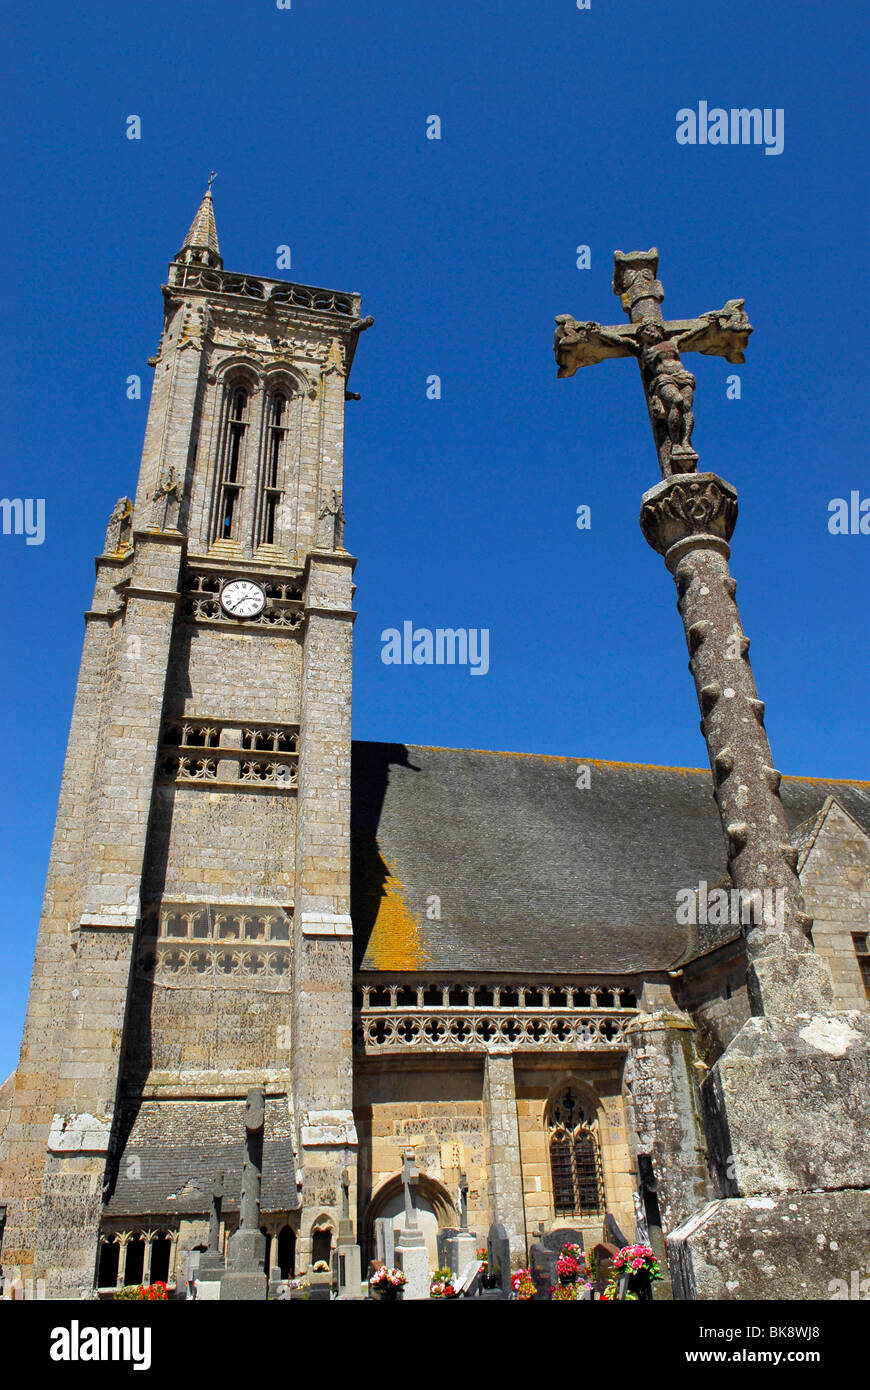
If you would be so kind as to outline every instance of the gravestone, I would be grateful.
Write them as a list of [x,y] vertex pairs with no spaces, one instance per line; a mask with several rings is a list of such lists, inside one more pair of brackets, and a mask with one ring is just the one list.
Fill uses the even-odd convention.
[[490,1227],[487,1246],[488,1258],[488,1277],[494,1281],[494,1287],[483,1289],[480,1296],[485,1299],[496,1300],[504,1300],[509,1298],[511,1290],[510,1246],[505,1227],[500,1223],[495,1223]]
[[220,1300],[255,1301],[267,1299],[268,1280],[265,1272],[266,1240],[259,1228],[265,1110],[265,1091],[261,1087],[248,1090],[245,1113],[245,1154],[243,1166],[239,1229],[231,1236],[227,1271],[221,1282]]
[[550,1250],[555,1252],[557,1256],[561,1253],[563,1246],[567,1244],[576,1244],[582,1252],[584,1248],[584,1236],[582,1231],[568,1226],[555,1228],[541,1235],[540,1242]]
[[335,1254],[335,1279],[338,1299],[347,1300],[362,1298],[361,1283],[361,1250],[355,1240],[353,1225],[350,1219],[349,1206],[350,1178],[349,1170],[344,1168],[341,1175],[342,1199],[342,1217],[339,1224],[337,1248]]
[[612,1262],[614,1257],[622,1247],[609,1242],[600,1242],[592,1247],[591,1254],[595,1261],[596,1277],[593,1283],[595,1292],[603,1293],[611,1276],[613,1268]]
[[[468,1182],[466,1173],[462,1170],[459,1175],[459,1198],[460,1226],[458,1230],[451,1229],[451,1236],[445,1245],[446,1264],[450,1267],[452,1273],[456,1273],[474,1258],[477,1246],[475,1233],[469,1231],[467,1218],[468,1200]],[[439,1243],[439,1259],[441,1250]]]
[[226,1263],[220,1248],[220,1228],[224,1183],[224,1169],[218,1168],[213,1172],[212,1195],[212,1209],[210,1214],[209,1241],[208,1249],[201,1254],[197,1276],[197,1299],[207,1301],[217,1301],[220,1297],[220,1285],[226,1271]]
[[396,1263],[405,1275],[406,1281],[403,1291],[403,1300],[429,1299],[430,1291],[430,1277],[429,1256],[422,1230],[419,1226],[413,1199],[413,1192],[419,1182],[419,1175],[415,1166],[413,1149],[408,1148],[403,1151],[402,1175],[405,1203],[405,1222],[396,1245]]
[[551,1301],[552,1297],[550,1290],[557,1282],[557,1271],[558,1253],[539,1241],[534,1243],[530,1249],[530,1267],[531,1277],[536,1289],[534,1301]]
[[392,1217],[379,1217],[374,1221],[375,1233],[376,1259],[389,1268],[395,1267],[395,1233]]
[[481,1263],[476,1257],[469,1260],[459,1275],[454,1285],[458,1295],[465,1297],[475,1296],[479,1291],[479,1274]]
[[461,1234],[458,1227],[445,1227],[438,1230],[436,1238],[438,1257],[438,1263],[440,1268],[450,1267],[451,1272],[455,1272],[461,1266],[455,1266],[450,1263],[448,1245],[451,1239]]
[[632,1243],[625,1236],[611,1213],[607,1213],[605,1217],[604,1226],[604,1237],[605,1241],[615,1246],[618,1250]]

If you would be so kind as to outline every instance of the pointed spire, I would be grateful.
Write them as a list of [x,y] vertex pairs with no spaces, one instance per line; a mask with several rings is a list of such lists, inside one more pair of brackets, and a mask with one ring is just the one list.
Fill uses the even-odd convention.
[[221,268],[223,263],[220,253],[211,192],[212,183],[216,175],[212,171],[202,201],[176,260],[187,263],[196,262]]

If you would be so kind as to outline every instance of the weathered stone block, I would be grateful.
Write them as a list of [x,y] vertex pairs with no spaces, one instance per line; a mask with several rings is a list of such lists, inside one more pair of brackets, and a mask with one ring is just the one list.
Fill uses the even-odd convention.
[[722,1192],[735,1196],[846,1187],[870,1189],[870,1013],[854,1011],[837,1015],[800,1015],[791,1019],[750,1018],[702,1084],[712,1160],[718,1172]]
[[853,1272],[860,1267],[870,1243],[870,1192],[849,1190],[758,1197],[722,1199],[709,1204],[666,1238],[675,1296],[680,1299],[722,1300],[787,1299],[796,1300],[829,1299],[849,1288]]

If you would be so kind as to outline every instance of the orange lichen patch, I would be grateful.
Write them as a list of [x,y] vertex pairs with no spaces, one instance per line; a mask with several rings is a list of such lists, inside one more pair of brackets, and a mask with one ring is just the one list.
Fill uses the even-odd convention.
[[376,919],[372,930],[367,953],[371,957],[375,969],[389,971],[415,971],[431,961],[431,955],[424,944],[421,926],[405,900],[403,885],[397,876],[395,863],[390,863],[388,876],[384,882]]

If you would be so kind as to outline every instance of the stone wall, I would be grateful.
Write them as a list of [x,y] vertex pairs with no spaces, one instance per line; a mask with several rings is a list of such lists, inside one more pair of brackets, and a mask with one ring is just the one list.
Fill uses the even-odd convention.
[[830,797],[820,812],[814,834],[802,851],[799,868],[807,909],[814,919],[813,938],[816,951],[828,963],[834,983],[834,1009],[867,1008],[867,996],[856,953],[853,933],[870,935],[870,836]]
[[633,1198],[635,1187],[622,1093],[622,1062],[587,1057],[566,1068],[564,1059],[550,1058],[544,1063],[532,1063],[523,1058],[516,1061],[516,1086],[526,1227],[529,1244],[535,1239],[542,1222],[546,1230],[554,1225],[570,1225],[584,1230],[588,1235],[587,1245],[602,1236],[602,1217],[571,1217],[555,1215],[547,1132],[547,1111],[550,1100],[567,1083],[578,1089],[586,1109],[597,1116],[606,1205],[628,1238],[633,1240],[635,1216]]
[[267,791],[213,791],[202,785],[158,786],[155,795],[148,861],[143,887],[143,901],[155,901],[160,897],[187,896],[193,899],[220,902],[222,897],[291,906],[295,895],[295,844],[297,803],[294,793],[271,794]]
[[483,1109],[483,1058],[451,1060],[449,1067],[437,1059],[428,1059],[425,1068],[392,1067],[375,1070],[358,1068],[355,1085],[354,1112],[359,1138],[359,1219],[363,1231],[370,1202],[401,1171],[403,1148],[414,1147],[416,1166],[455,1199],[460,1169],[465,1171],[469,1182],[468,1207],[469,1226],[483,1242],[490,1222],[485,1165],[485,1127]]
[[[579,1090],[597,1117],[607,1207],[630,1239],[634,1234],[633,1175],[621,1089],[621,1064],[589,1057],[568,1068],[564,1057],[535,1060],[508,1055],[494,1058],[454,1058],[448,1067],[444,1059],[428,1058],[411,1065],[357,1067],[354,1111],[360,1143],[359,1160],[360,1229],[364,1232],[373,1197],[396,1188],[403,1148],[414,1147],[417,1167],[455,1201],[460,1168],[468,1175],[468,1224],[482,1242],[490,1224],[496,1217],[507,1226],[516,1260],[523,1259],[540,1226],[570,1225],[584,1229],[590,1241],[601,1238],[602,1215],[582,1218],[555,1216],[546,1127],[547,1106],[552,1096],[569,1082]],[[514,1125],[506,1112],[513,1103]],[[509,1086],[503,1072],[514,1073]]]

